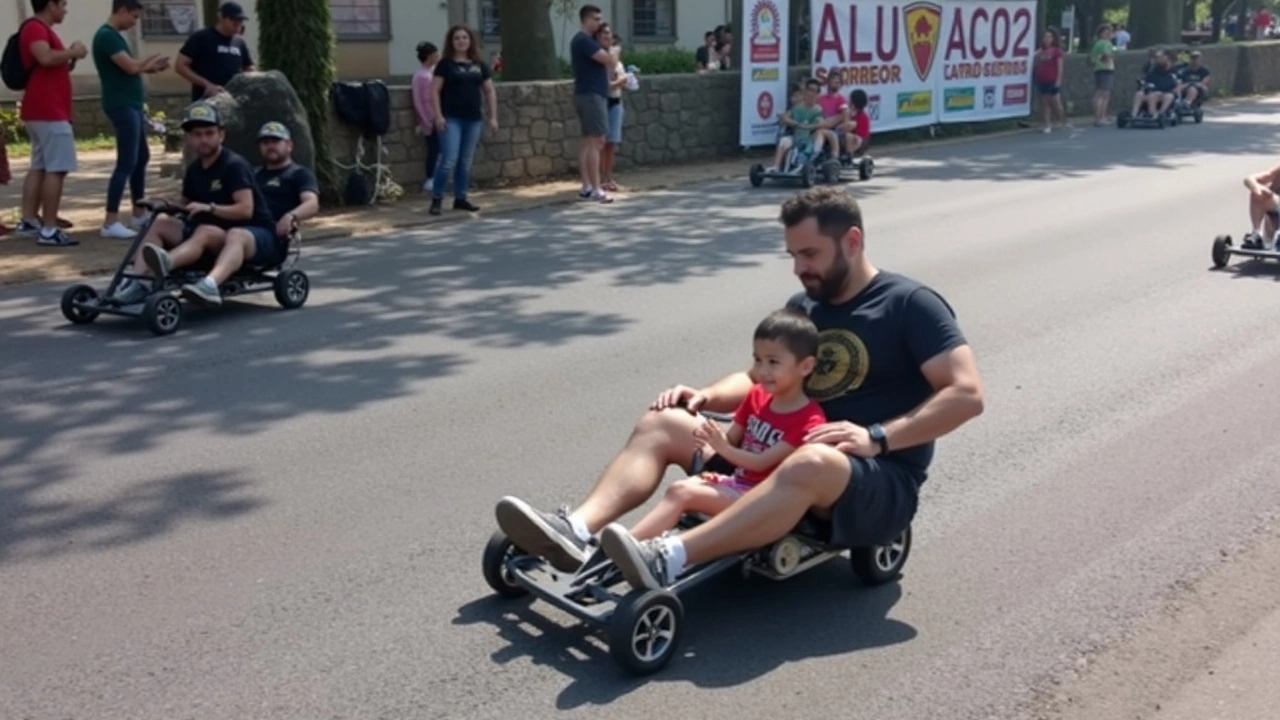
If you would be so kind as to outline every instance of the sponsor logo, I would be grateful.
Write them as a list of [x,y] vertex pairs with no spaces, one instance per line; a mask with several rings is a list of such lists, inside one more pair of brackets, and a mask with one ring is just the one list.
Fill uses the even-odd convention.
[[880,118],[880,109],[881,97],[878,95],[870,95],[868,98],[868,104],[866,110],[870,119],[877,122]]
[[932,91],[897,93],[897,110],[896,115],[900,118],[927,115],[932,112]]
[[1003,88],[1003,95],[1002,104],[1006,106],[1013,105],[1020,105],[1027,102],[1029,95],[1029,86],[1025,83],[1005,85]]
[[768,68],[753,68],[751,72],[751,80],[754,82],[764,82],[777,81],[780,76],[780,70],[776,67]]
[[774,99],[771,92],[766,90],[761,92],[757,99],[756,106],[759,117],[763,120],[768,120],[772,118],[774,107]]
[[781,57],[781,39],[786,20],[782,17],[776,4],[770,0],[758,0],[751,9],[750,17],[749,55],[751,63],[778,62]]
[[983,109],[991,109],[995,107],[996,103],[996,87],[992,85],[984,86],[983,93]]
[[941,6],[931,2],[915,2],[905,7],[903,11],[905,33],[910,57],[915,71],[920,80],[926,81],[931,70],[939,44],[942,14]]
[[975,88],[970,87],[966,88],[948,88],[944,89],[944,112],[956,112],[967,111],[975,109],[976,101],[976,97]]

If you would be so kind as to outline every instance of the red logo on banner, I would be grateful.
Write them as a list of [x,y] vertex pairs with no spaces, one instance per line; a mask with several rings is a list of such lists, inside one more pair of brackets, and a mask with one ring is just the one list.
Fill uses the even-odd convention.
[[781,15],[775,3],[770,0],[759,0],[752,8],[750,18],[750,61],[754,63],[778,62],[781,57],[781,43],[786,21]]
[[941,24],[942,6],[931,2],[916,2],[905,7],[903,11],[906,37],[912,63],[917,76],[923,81],[927,80],[939,45]]
[[762,91],[759,96],[756,104],[759,117],[763,120],[768,120],[772,118],[774,107],[774,102],[772,94],[768,91]]
[[1003,87],[1003,105],[1007,106],[1012,105],[1019,105],[1025,103],[1028,98],[1029,88],[1027,84],[1023,83],[1021,84],[1011,84]]

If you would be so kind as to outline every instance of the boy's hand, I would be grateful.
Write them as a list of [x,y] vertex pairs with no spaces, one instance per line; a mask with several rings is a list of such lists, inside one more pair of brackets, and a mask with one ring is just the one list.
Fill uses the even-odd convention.
[[694,436],[707,445],[713,450],[718,453],[722,453],[724,448],[729,447],[728,441],[722,427],[716,422],[709,419],[705,419],[702,425],[694,429]]

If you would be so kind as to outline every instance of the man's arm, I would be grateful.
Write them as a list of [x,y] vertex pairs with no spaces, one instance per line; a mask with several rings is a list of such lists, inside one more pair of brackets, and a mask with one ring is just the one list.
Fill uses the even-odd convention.
[[176,59],[174,67],[177,74],[195,86],[207,89],[214,84],[197,73],[192,68],[192,58],[184,53],[179,51]]
[[889,449],[893,450],[916,446],[935,440],[955,430],[984,411],[983,387],[972,349],[966,344],[941,353],[923,364],[920,369],[936,392],[929,399],[907,414],[883,424]]
[[1264,172],[1249,176],[1244,179],[1244,185],[1252,193],[1258,193],[1264,189],[1269,190],[1277,177],[1280,177],[1280,165],[1278,165]]
[[698,391],[702,395],[706,398],[706,402],[699,408],[710,412],[725,413],[734,412],[741,404],[754,384],[747,371],[738,371],[726,376],[712,384]]
[[50,45],[46,34],[31,42],[30,51],[37,64],[43,67],[53,67],[65,64],[83,56],[83,45],[78,41],[63,50],[53,50]]

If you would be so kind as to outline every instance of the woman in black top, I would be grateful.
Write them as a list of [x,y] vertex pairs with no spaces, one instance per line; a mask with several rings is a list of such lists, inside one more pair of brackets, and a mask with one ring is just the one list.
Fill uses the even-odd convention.
[[440,159],[434,176],[430,214],[440,214],[443,195],[450,173],[454,172],[454,209],[474,211],[479,209],[467,200],[473,156],[483,128],[485,100],[488,107],[488,125],[491,131],[497,131],[497,105],[491,70],[480,58],[475,31],[463,25],[455,25],[446,35],[443,56],[435,67],[432,88],[436,115],[435,124],[439,133]]

